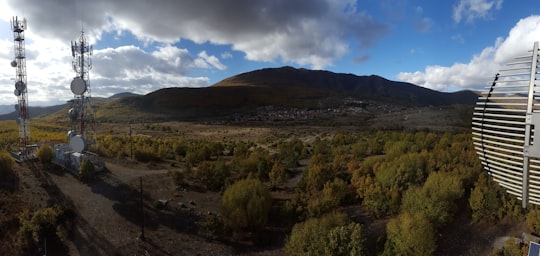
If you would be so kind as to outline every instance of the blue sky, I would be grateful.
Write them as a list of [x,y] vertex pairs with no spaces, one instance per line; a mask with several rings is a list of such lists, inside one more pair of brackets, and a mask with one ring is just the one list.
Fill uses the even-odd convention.
[[13,58],[13,38],[9,22],[14,15],[28,20],[26,39],[29,105],[49,105],[62,103],[73,98],[68,86],[75,75],[71,67],[70,41],[78,39],[82,26],[87,37],[94,44],[93,68],[90,74],[92,97],[104,97],[126,91],[143,94],[167,87],[206,87],[236,74],[262,68],[288,66],[362,75],[376,74],[391,80],[409,82],[439,91],[480,90],[492,81],[494,75],[505,62],[530,50],[534,41],[540,41],[540,6],[524,0],[511,1],[497,0],[304,0],[196,0],[157,0],[153,1],[109,0],[84,1],[80,0],[4,0],[0,4],[0,105],[14,104],[13,85],[14,70],[9,64]]

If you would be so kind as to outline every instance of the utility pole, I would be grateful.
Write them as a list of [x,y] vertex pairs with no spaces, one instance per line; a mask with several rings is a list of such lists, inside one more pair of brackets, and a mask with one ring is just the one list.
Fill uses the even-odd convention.
[[133,147],[132,132],[132,125],[130,121],[130,128],[129,132],[130,140],[130,148],[131,148],[130,152],[131,160],[133,160]]
[[144,213],[143,196],[142,181],[142,177],[140,177],[140,201],[141,219],[141,235],[140,237],[141,241],[145,241],[144,228]]

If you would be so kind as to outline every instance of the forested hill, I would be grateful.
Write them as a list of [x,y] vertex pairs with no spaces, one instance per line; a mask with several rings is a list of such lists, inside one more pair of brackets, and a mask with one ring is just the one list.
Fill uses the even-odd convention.
[[[259,107],[265,107],[269,106],[288,109],[336,109],[342,107],[349,102],[370,102],[372,109],[381,109],[388,105],[392,105],[396,109],[432,106],[444,106],[460,104],[472,107],[478,96],[474,92],[464,91],[449,93],[441,92],[414,85],[410,83],[391,81],[377,75],[365,76],[359,76],[351,74],[334,73],[329,71],[300,69],[289,67],[269,68],[243,73],[223,80],[209,87],[201,88],[167,88],[158,90],[145,95],[139,95],[127,93],[100,100],[94,100],[94,104],[97,118],[103,120],[160,120],[197,120],[203,118],[218,118],[250,112]],[[67,105],[45,108],[40,111],[30,110],[32,116],[40,115],[44,116],[56,112],[56,116],[65,116]],[[0,115],[0,120],[16,118],[15,112],[7,115]],[[381,113],[374,113],[367,111],[374,116]]]
[[306,90],[317,90],[330,91],[336,93],[340,93],[364,99],[368,99],[384,101],[393,101],[405,104],[421,106],[431,105],[435,106],[457,104],[473,104],[476,100],[478,95],[470,91],[461,91],[453,93],[447,93],[436,91],[408,83],[392,81],[376,75],[364,76],[359,76],[351,74],[335,73],[329,71],[317,70],[298,69],[291,67],[283,67],[279,68],[268,68],[244,73],[222,80],[212,87],[249,86],[278,88],[284,90],[288,88],[303,88]]
[[111,120],[124,117],[128,114],[137,118],[166,120],[191,119],[222,117],[233,114],[249,112],[259,107],[268,106],[283,108],[312,109],[329,109],[342,107],[347,101],[363,102],[368,101],[374,105],[390,105],[407,108],[463,104],[472,106],[478,97],[475,93],[468,91],[449,93],[441,92],[421,87],[408,83],[391,81],[376,75],[364,76],[294,68],[289,67],[256,70],[227,78],[209,87],[201,88],[167,88],[158,90],[142,96],[125,97],[105,104],[104,109],[98,116],[102,118]]

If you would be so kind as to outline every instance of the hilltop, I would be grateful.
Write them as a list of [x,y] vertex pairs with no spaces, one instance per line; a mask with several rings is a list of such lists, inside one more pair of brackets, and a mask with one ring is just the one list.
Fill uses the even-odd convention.
[[[472,106],[478,97],[473,91],[463,91],[451,93],[440,92],[408,83],[392,81],[375,75],[361,76],[316,70],[299,69],[288,67],[256,70],[229,77],[207,88],[167,88],[158,90],[146,95],[121,98],[102,105],[98,112],[98,118],[104,120],[129,121],[125,118],[136,120],[155,120],[159,121],[176,120],[192,121],[211,120],[227,121],[250,120],[267,120],[269,115],[287,115],[289,119],[296,119],[308,112],[329,110],[341,113],[355,108],[352,112],[361,113],[363,117],[369,118],[385,113],[409,109],[436,107],[438,108],[457,105]],[[325,120],[329,117],[324,115]]]
[[[121,93],[108,98],[93,98],[94,108],[98,122],[190,121],[220,123],[270,122],[281,121],[336,125],[341,124],[356,125],[370,120],[378,124],[393,123],[401,123],[412,120],[423,122],[430,122],[429,127],[433,126],[433,117],[443,119],[438,124],[442,126],[454,126],[457,122],[461,126],[470,120],[470,110],[478,96],[473,91],[462,91],[450,93],[436,91],[409,83],[392,81],[376,75],[362,76],[319,70],[300,69],[288,67],[267,68],[239,74],[225,79],[209,87],[201,88],[165,88],[143,95],[128,93]],[[32,117],[39,117],[56,121],[64,120],[69,104],[55,106],[29,109]],[[0,120],[13,120],[17,114],[13,112],[9,114],[0,115]],[[413,124],[415,128],[421,127],[425,124]],[[407,114],[396,116],[400,112]],[[401,120],[406,115],[408,120]]]

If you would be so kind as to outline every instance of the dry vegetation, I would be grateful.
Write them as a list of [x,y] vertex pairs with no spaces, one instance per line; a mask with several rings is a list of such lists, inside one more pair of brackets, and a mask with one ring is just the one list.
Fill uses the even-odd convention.
[[[107,170],[98,174],[87,183],[80,182],[76,176],[51,164],[36,161],[13,165],[0,184],[0,254],[15,254],[35,253],[43,247],[45,237],[49,236],[49,254],[90,255],[247,255],[321,254],[350,255],[355,252],[377,255],[417,253],[444,255],[502,255],[505,251],[526,250],[508,243],[503,251],[493,247],[498,237],[517,237],[531,228],[525,224],[526,212],[521,211],[518,202],[491,183],[482,181],[481,168],[472,147],[470,135],[463,126],[455,124],[467,118],[466,110],[457,113],[455,109],[425,108],[378,115],[363,126],[255,125],[211,125],[185,122],[131,123],[133,134],[129,136],[130,124],[105,123],[99,125],[99,153],[106,160]],[[61,126],[33,122],[33,139],[37,141],[63,141],[65,136]],[[242,208],[238,204],[251,199],[239,200],[227,199],[234,209],[243,208],[246,212],[230,212],[222,198],[248,197],[261,194],[260,184],[271,194],[271,207],[249,204]],[[3,148],[12,145],[16,126],[11,122],[2,122],[0,137]],[[141,238],[141,210],[139,184],[141,177],[143,182],[144,242]],[[59,227],[52,230],[42,228],[43,222],[31,222],[35,215],[44,217]],[[473,202],[492,196],[496,200],[483,208]],[[27,246],[21,242],[22,227],[35,237],[26,238]],[[245,189],[232,189],[235,184],[248,187],[254,193],[242,194]],[[399,246],[404,243],[416,245],[409,251]]]

